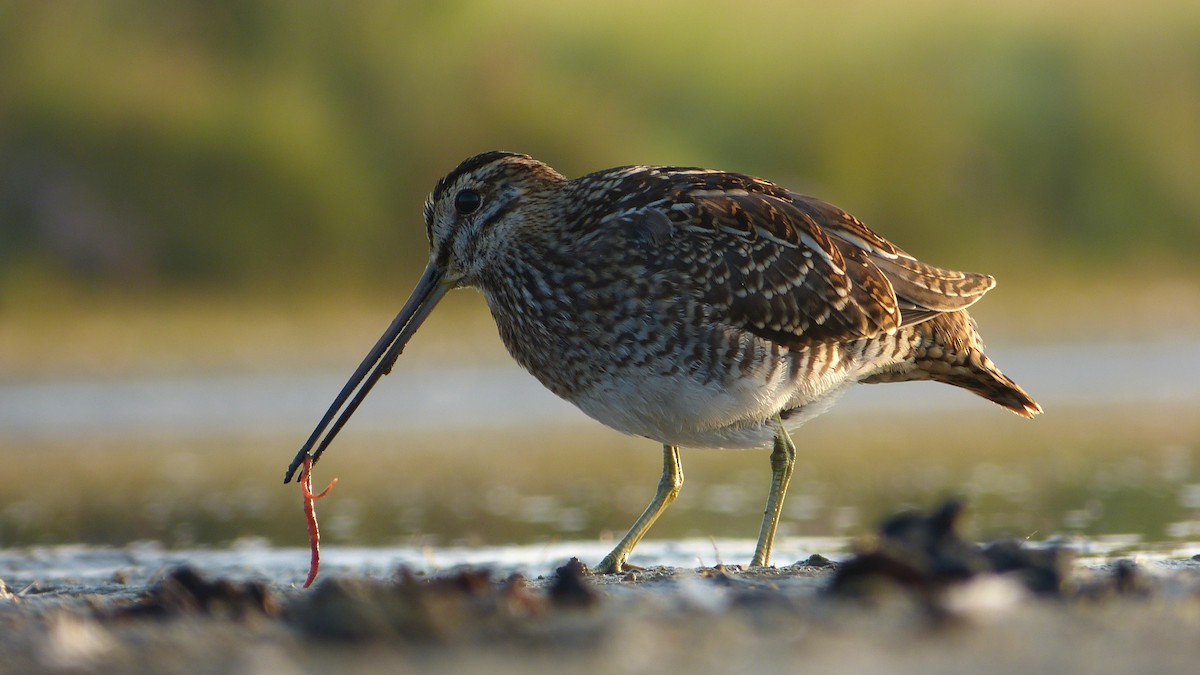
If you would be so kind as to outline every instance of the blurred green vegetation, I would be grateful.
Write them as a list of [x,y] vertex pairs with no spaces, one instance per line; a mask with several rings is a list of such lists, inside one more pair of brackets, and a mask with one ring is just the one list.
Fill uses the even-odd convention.
[[1118,269],[1195,278],[1194,253],[1200,245],[1200,4],[1196,0],[960,3],[947,0],[729,3],[625,0],[585,4],[530,0],[517,3],[419,2],[308,3],[265,0],[115,1],[94,3],[6,2],[0,5],[0,292],[11,298],[56,285],[117,289],[303,292],[331,282],[351,288],[408,279],[426,256],[419,204],[435,179],[467,155],[494,147],[529,152],[571,175],[628,163],[696,164],[754,173],[839,203],[906,248],[936,262],[992,272],[1008,283],[1035,288],[1049,277],[1101,277]]

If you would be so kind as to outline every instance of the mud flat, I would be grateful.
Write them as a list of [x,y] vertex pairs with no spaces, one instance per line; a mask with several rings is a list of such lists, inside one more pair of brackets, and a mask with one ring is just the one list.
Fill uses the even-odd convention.
[[[1200,553],[1189,548],[1117,557],[1080,555],[1065,547],[1002,542],[982,546],[961,541],[935,515],[900,523],[830,559],[811,554],[775,568],[753,570],[713,563],[714,549],[736,558],[754,542],[646,542],[643,558],[666,564],[623,575],[596,576],[561,554],[568,549],[599,560],[600,544],[452,551],[373,549],[329,551],[321,579],[308,591],[298,588],[307,564],[307,551],[247,545],[227,550],[168,551],[145,545],[119,549],[59,547],[0,552],[0,672],[265,673],[353,672],[512,673],[607,672],[877,672],[906,673],[1119,672],[1194,673],[1200,658]],[[783,556],[796,554],[785,542]]]

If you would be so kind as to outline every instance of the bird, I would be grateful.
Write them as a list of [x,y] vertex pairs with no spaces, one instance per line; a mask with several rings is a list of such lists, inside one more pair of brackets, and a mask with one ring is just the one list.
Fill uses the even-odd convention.
[[701,168],[646,165],[619,166],[571,179],[529,155],[494,150],[470,157],[439,180],[424,203],[423,216],[429,247],[428,263],[408,301],[342,389],[285,474],[285,484],[306,458],[316,461],[445,294],[452,289],[472,287],[481,291],[509,354],[544,386],[605,426],[662,444],[663,469],[654,497],[623,538],[592,571],[615,574],[635,569],[628,556],[683,488],[680,447],[743,449],[770,447],[771,483],[751,567],[769,566],[783,502],[797,457],[790,433],[827,409],[853,384],[931,380],[962,388],[1026,418],[1041,413],[1041,406],[985,356],[982,340],[967,309],[996,285],[992,276],[937,267],[916,259],[840,208],[751,175]]

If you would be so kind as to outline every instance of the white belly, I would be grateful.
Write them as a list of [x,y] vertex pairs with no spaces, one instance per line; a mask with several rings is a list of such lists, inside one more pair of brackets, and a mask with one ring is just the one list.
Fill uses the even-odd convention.
[[784,361],[735,380],[702,382],[686,375],[660,376],[644,373],[630,373],[594,386],[573,402],[584,412],[604,424],[624,433],[646,437],[665,444],[687,447],[745,449],[762,447],[771,444],[775,434],[774,417],[782,411],[792,411],[784,421],[786,428],[793,429],[827,410],[853,381],[834,372],[826,379],[807,380],[797,383],[789,379],[786,357]]

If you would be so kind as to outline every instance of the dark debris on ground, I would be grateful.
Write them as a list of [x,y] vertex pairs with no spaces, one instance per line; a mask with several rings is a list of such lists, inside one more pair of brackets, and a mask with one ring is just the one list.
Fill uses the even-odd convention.
[[654,568],[622,575],[596,576],[575,558],[562,565],[551,578],[530,581],[518,574],[500,578],[487,569],[472,568],[425,576],[402,568],[391,578],[333,577],[322,580],[309,592],[275,589],[263,582],[210,579],[188,566],[172,569],[137,599],[109,604],[94,611],[101,623],[173,620],[182,617],[210,617],[237,622],[257,617],[278,619],[308,639],[347,642],[379,640],[431,644],[471,641],[551,640],[596,632],[578,630],[581,625],[604,626],[603,614],[620,614],[625,608],[613,609],[635,589],[662,588],[665,605],[712,611],[773,608],[799,612],[816,605],[904,597],[940,618],[952,613],[953,593],[980,581],[1001,579],[1027,596],[1064,601],[1095,601],[1115,597],[1148,597],[1155,593],[1155,584],[1130,561],[1116,562],[1104,573],[1081,579],[1072,574],[1072,556],[1067,550],[1007,540],[980,545],[964,539],[960,532],[964,509],[962,501],[949,500],[928,512],[908,511],[889,518],[845,560],[837,563],[818,555],[785,567],[752,569],[725,565],[697,570]]

